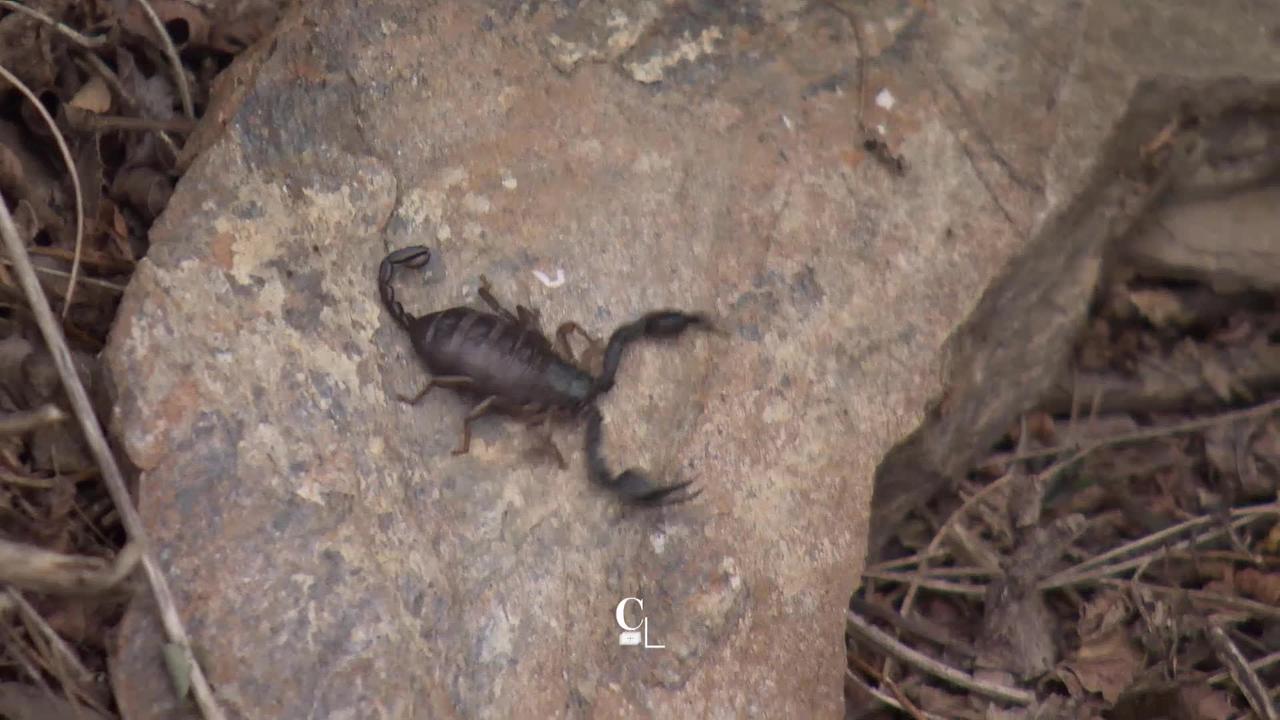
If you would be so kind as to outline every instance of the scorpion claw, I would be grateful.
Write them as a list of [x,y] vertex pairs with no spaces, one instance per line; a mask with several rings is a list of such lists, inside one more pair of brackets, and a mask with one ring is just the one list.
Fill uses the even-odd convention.
[[416,269],[425,265],[429,262],[431,254],[430,249],[424,246],[409,246],[393,252],[386,257],[384,262],[394,265],[405,265],[410,268]]
[[693,481],[689,481],[663,486],[655,487],[645,475],[636,469],[628,469],[615,478],[613,488],[630,503],[645,506],[654,506],[673,505],[689,501],[701,493],[701,489],[680,495],[675,494],[690,486]]

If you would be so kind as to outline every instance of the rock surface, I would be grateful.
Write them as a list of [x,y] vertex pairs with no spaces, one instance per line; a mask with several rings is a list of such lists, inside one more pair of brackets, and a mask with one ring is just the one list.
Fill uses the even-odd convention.
[[[1133,34],[1221,33],[1248,3],[1195,25],[1196,3],[1042,4],[881,2],[860,10],[861,44],[840,6],[771,0],[727,11],[715,3],[421,3],[317,3],[285,21],[220,140],[194,162],[153,231],[152,248],[129,289],[106,357],[119,395],[113,427],[140,474],[138,499],[210,677],[232,717],[351,718],[558,716],[839,717],[842,706],[843,616],[865,549],[873,473],[886,452],[918,425],[944,386],[941,347],[1043,220],[1076,192],[1139,76],[1185,63]],[[708,310],[723,318],[729,338],[699,335],[634,348],[603,408],[612,464],[644,466],[665,480],[694,479],[704,492],[695,502],[656,512],[625,511],[585,480],[578,426],[556,432],[568,469],[528,453],[534,443],[515,421],[478,421],[469,456],[452,456],[465,404],[443,391],[414,408],[395,401],[424,382],[406,339],[378,303],[373,277],[388,250],[427,243],[436,253],[426,275],[400,279],[397,293],[412,312],[474,302],[478,276],[486,275],[503,301],[538,306],[548,327],[573,318],[598,335],[656,306]],[[180,716],[163,672],[154,610],[140,599],[127,615],[111,671],[125,718]],[[1209,73],[1255,73],[1275,56],[1274,27],[1259,9]],[[654,649],[619,646],[614,610],[624,597],[640,597]],[[863,153],[861,126],[879,127],[910,168],[901,178]],[[859,43],[868,60],[860,98]]]

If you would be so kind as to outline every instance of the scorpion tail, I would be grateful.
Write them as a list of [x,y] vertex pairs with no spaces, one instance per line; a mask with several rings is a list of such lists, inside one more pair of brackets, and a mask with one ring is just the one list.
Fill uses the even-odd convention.
[[660,310],[646,314],[639,319],[618,328],[611,336],[605,351],[602,371],[595,384],[595,396],[612,389],[625,347],[638,339],[647,337],[668,338],[677,336],[692,327],[698,327],[711,332],[721,332],[706,315],[699,313],[687,313],[676,310]]
[[601,453],[603,419],[598,407],[590,404],[587,408],[586,451],[589,475],[592,481],[615,492],[627,503],[632,505],[652,507],[678,504],[691,500],[701,493],[701,489],[676,496],[677,492],[688,487],[692,481],[688,481],[664,486],[655,485],[637,468],[628,469],[615,476],[609,468]]
[[386,256],[379,266],[378,287],[382,302],[397,323],[407,329],[413,318],[405,310],[403,306],[395,297],[395,293],[391,283],[396,265],[404,265],[415,269],[425,266],[430,259],[431,253],[429,249],[423,246],[409,246],[393,252]]

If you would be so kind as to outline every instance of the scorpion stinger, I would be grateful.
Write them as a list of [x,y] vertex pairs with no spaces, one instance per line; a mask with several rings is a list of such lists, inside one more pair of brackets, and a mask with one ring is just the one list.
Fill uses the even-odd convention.
[[634,468],[628,469],[615,476],[609,468],[601,452],[603,418],[597,406],[591,405],[585,410],[587,423],[585,445],[589,475],[592,481],[615,492],[630,504],[646,506],[674,505],[692,500],[701,493],[701,489],[678,495],[676,494],[692,485],[692,480],[663,486],[654,485],[643,472]]

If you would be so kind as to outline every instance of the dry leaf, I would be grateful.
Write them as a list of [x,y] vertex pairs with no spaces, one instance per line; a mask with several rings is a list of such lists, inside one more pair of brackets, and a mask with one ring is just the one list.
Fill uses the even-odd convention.
[[1099,694],[1109,703],[1115,703],[1140,670],[1143,662],[1143,656],[1128,637],[1128,631],[1121,626],[1111,631],[1091,638],[1083,644],[1072,660],[1064,663],[1064,669],[1072,674],[1085,690]]
[[1236,386],[1234,374],[1221,360],[1214,356],[1204,354],[1200,359],[1200,373],[1205,382],[1224,403],[1232,402],[1234,395],[1233,391]]
[[1244,568],[1235,573],[1235,586],[1241,594],[1264,603],[1273,605],[1280,604],[1280,574],[1263,572],[1252,568]]
[[76,93],[68,103],[70,107],[97,114],[103,114],[110,110],[112,98],[108,86],[101,76],[93,75]]
[[20,187],[23,183],[25,175],[21,161],[5,144],[0,143],[0,189],[9,194],[13,194],[13,190]]
[[116,176],[111,188],[112,195],[116,200],[128,203],[148,218],[153,219],[165,208],[174,188],[168,176],[147,167],[135,167],[121,172]]
[[1280,522],[1271,527],[1266,537],[1261,544],[1263,551],[1269,554],[1274,555],[1280,554]]
[[1230,695],[1226,692],[1212,688],[1206,685],[1185,686],[1179,690],[1179,698],[1181,705],[1187,712],[1186,716],[1187,720],[1227,720],[1235,716],[1235,709],[1232,705]]
[[1082,644],[1071,660],[1062,664],[1059,674],[1069,687],[1077,684],[1081,690],[1100,694],[1109,703],[1114,703],[1141,669],[1143,657],[1130,638],[1131,633],[1126,622],[1132,611],[1126,596],[1114,591],[1102,594],[1084,606],[1078,628]]
[[[209,32],[209,22],[203,10],[183,0],[150,0],[150,5],[164,27],[167,35],[176,48],[180,50],[189,46],[203,46],[207,44]],[[122,19],[122,26],[129,32],[149,38],[154,42],[159,42],[154,26],[137,3],[130,3]]]
[[1162,289],[1146,289],[1142,290],[1129,290],[1128,299],[1137,309],[1142,316],[1155,327],[1160,328],[1172,326],[1182,326],[1194,320],[1194,316],[1188,310],[1177,295],[1170,291]]

